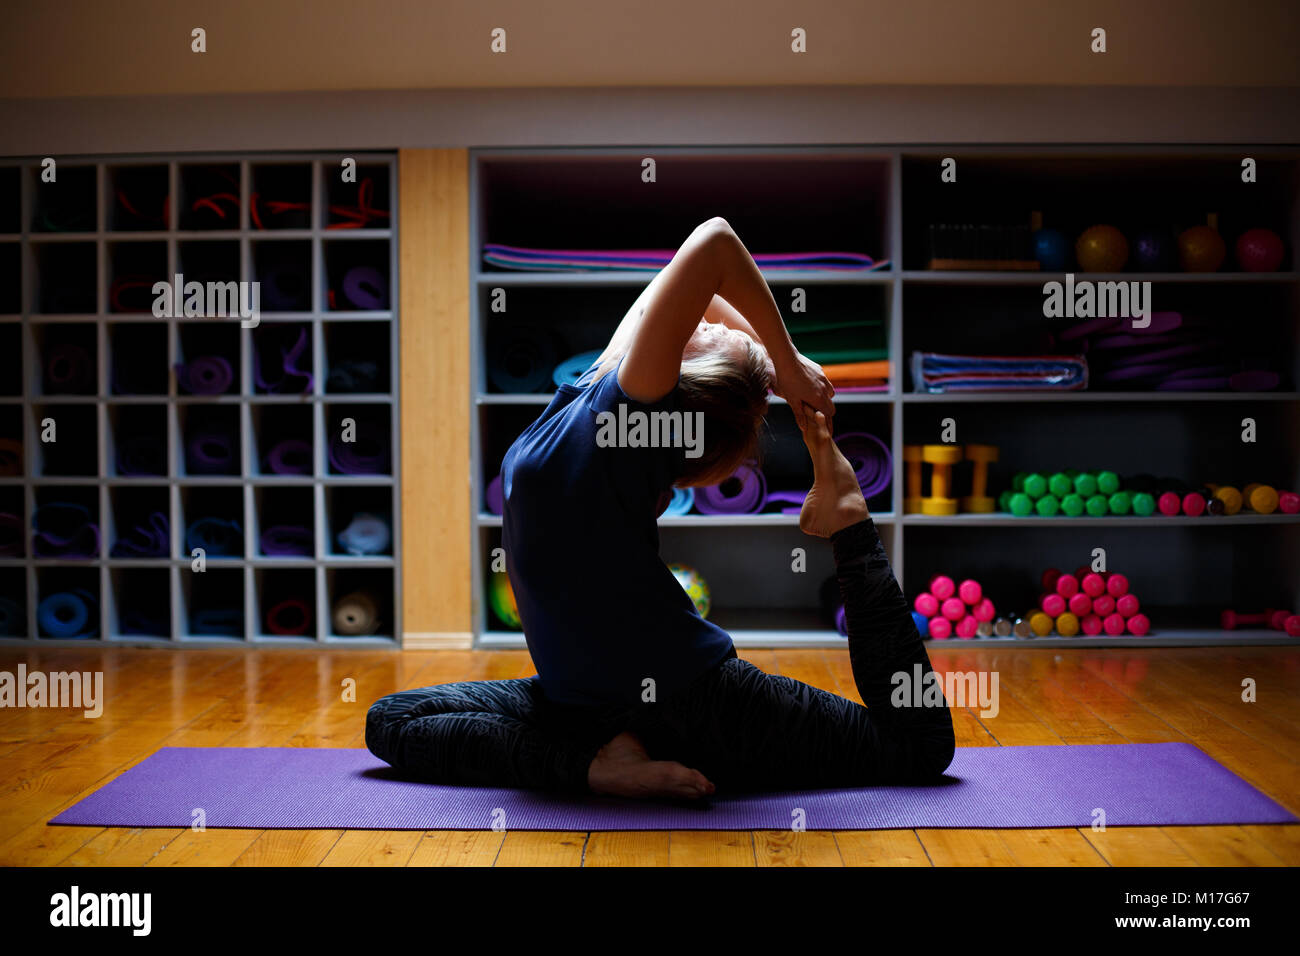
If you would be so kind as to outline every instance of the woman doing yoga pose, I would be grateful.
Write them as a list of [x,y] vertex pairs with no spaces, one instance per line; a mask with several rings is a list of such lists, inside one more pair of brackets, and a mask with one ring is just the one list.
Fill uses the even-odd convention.
[[[930,680],[931,666],[852,469],[831,438],[832,388],[819,367],[796,352],[761,272],[728,223],[716,218],[701,224],[642,292],[593,366],[573,385],[561,385],[545,412],[512,444],[503,461],[505,561],[537,676],[524,679],[462,682],[393,693],[372,704],[367,719],[366,744],[375,755],[413,776],[436,783],[552,789],[651,798],[697,798],[721,791],[841,787],[934,779],[951,763],[955,742],[948,706],[912,706],[911,692],[891,700],[898,678]],[[659,556],[657,522],[674,488],[718,484],[757,452],[769,388],[790,403],[812,460],[815,478],[798,521],[804,533],[830,539],[846,617],[852,674],[865,706],[786,677],[771,675],[738,658],[728,633],[702,618]]]

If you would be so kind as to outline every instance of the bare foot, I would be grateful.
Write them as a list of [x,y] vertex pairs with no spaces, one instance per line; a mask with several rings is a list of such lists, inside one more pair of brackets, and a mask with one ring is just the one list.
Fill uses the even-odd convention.
[[814,483],[801,509],[799,527],[807,534],[827,538],[843,528],[857,523],[870,516],[854,470],[833,440],[824,414],[819,411],[809,418],[803,436],[814,466]]
[[594,793],[644,799],[663,798],[696,799],[713,794],[715,786],[700,773],[674,761],[653,761],[638,737],[629,732],[623,732],[604,745],[593,760],[588,770],[588,785]]

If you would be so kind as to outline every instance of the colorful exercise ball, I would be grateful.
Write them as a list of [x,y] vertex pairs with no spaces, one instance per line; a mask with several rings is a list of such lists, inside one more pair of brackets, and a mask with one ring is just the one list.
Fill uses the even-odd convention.
[[711,605],[711,597],[709,587],[702,575],[695,569],[687,565],[674,563],[668,566],[670,571],[694,604],[701,617],[707,618]]
[[1172,235],[1169,231],[1158,229],[1147,229],[1135,234],[1132,245],[1134,265],[1138,271],[1151,272],[1171,271],[1177,263],[1176,244]]
[[1118,272],[1123,269],[1129,254],[1128,242],[1120,230],[1110,225],[1094,225],[1085,230],[1079,237],[1075,245],[1076,257],[1082,272]]
[[1276,272],[1284,259],[1284,246],[1281,238],[1271,230],[1263,228],[1253,228],[1241,234],[1236,241],[1235,248],[1236,259],[1242,270],[1249,272]]
[[1068,239],[1060,230],[1045,228],[1034,232],[1033,236],[1035,256],[1042,270],[1053,272],[1063,271],[1066,266],[1068,254]]
[[513,629],[520,629],[522,625],[516,600],[508,577],[505,572],[493,572],[488,591],[489,604],[496,617],[505,625]]
[[1226,256],[1226,248],[1223,240],[1216,230],[1206,225],[1197,225],[1184,230],[1178,237],[1178,246],[1179,258],[1182,269],[1187,272],[1213,272],[1218,270]]

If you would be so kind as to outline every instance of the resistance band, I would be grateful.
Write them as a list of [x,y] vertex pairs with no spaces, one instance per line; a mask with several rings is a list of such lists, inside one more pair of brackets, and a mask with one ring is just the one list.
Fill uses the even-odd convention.
[[239,522],[215,517],[204,517],[196,520],[186,528],[185,550],[191,555],[196,548],[201,548],[206,556],[220,557],[239,556],[244,550],[243,531]]
[[227,392],[234,380],[234,372],[230,363],[225,357],[218,355],[204,355],[196,357],[187,363],[178,363],[174,366],[176,371],[178,384],[182,391],[194,395],[215,395]]
[[26,631],[25,613],[22,606],[9,598],[0,597],[0,636],[11,637],[24,635]]
[[254,376],[256,385],[266,393],[307,393],[312,391],[314,379],[310,371],[301,370],[296,363],[309,351],[308,328],[301,325],[296,339],[291,346],[279,348],[280,356],[278,374],[276,369],[272,368],[270,377],[264,377],[260,349],[254,351]]
[[313,551],[313,536],[311,528],[301,525],[276,525],[266,529],[260,536],[261,553],[271,556],[310,556]]
[[312,616],[309,605],[301,599],[291,598],[277,603],[266,612],[265,621],[268,633],[279,636],[291,636],[305,634],[311,628]]
[[99,528],[92,520],[89,509],[82,505],[69,502],[52,502],[37,508],[33,516],[33,556],[38,557],[53,557],[75,559],[98,557],[101,543]]
[[330,442],[329,460],[337,472],[344,474],[387,474],[390,466],[388,441],[385,434],[386,428],[376,421],[358,418],[356,426],[356,440],[349,442],[343,440],[342,433],[336,430]]
[[162,209],[160,213],[146,213],[139,210],[129,198],[127,191],[120,186],[116,191],[116,196],[120,206],[140,222],[153,225],[160,230],[165,230],[169,222],[170,200],[170,195],[165,193],[162,198]]
[[343,596],[335,602],[332,612],[332,622],[335,633],[344,636],[360,636],[376,633],[380,624],[380,614],[378,604],[370,593],[362,591],[356,591]]
[[89,638],[97,628],[98,600],[86,590],[79,589],[52,593],[44,598],[37,607],[37,623],[44,636],[56,638]]
[[[367,177],[361,180],[358,190],[358,201],[356,206],[328,205],[329,212],[335,216],[341,217],[346,221],[328,224],[325,229],[368,228],[373,221],[380,219],[387,220],[390,212],[373,206],[374,184],[372,178]],[[380,228],[384,224],[376,224],[373,228]]]
[[167,515],[160,512],[155,512],[149,516],[148,523],[137,525],[114,544],[110,552],[111,557],[137,558],[168,557],[170,550],[170,523]]
[[267,454],[265,465],[268,471],[282,475],[307,475],[312,473],[312,447],[310,443],[299,439],[287,439],[275,443]]
[[388,520],[370,513],[357,513],[352,518],[347,527],[337,534],[338,544],[346,553],[359,556],[387,553],[391,542],[391,530]]

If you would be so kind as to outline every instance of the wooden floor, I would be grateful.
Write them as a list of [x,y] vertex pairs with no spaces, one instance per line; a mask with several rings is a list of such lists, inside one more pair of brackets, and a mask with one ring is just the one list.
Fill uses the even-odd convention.
[[[78,710],[0,709],[0,865],[496,865],[620,866],[625,865],[821,866],[900,865],[1226,866],[1300,864],[1300,825],[1089,829],[555,833],[435,831],[148,829],[46,826],[47,820],[163,746],[362,747],[365,709],[373,699],[395,690],[457,680],[514,677],[533,673],[525,652],[165,651],[107,648],[0,649],[0,670],[104,670],[104,716],[86,720]],[[953,710],[958,747],[1190,741],[1291,810],[1300,814],[1300,648],[1065,650],[931,646],[937,671],[996,669],[1000,674],[1001,710],[995,718],[980,718],[973,709]],[[744,653],[756,665],[856,698],[845,651],[773,650]],[[1241,680],[1248,676],[1258,683],[1258,703],[1241,702]],[[356,703],[342,702],[341,686],[348,677],[356,682]]]

